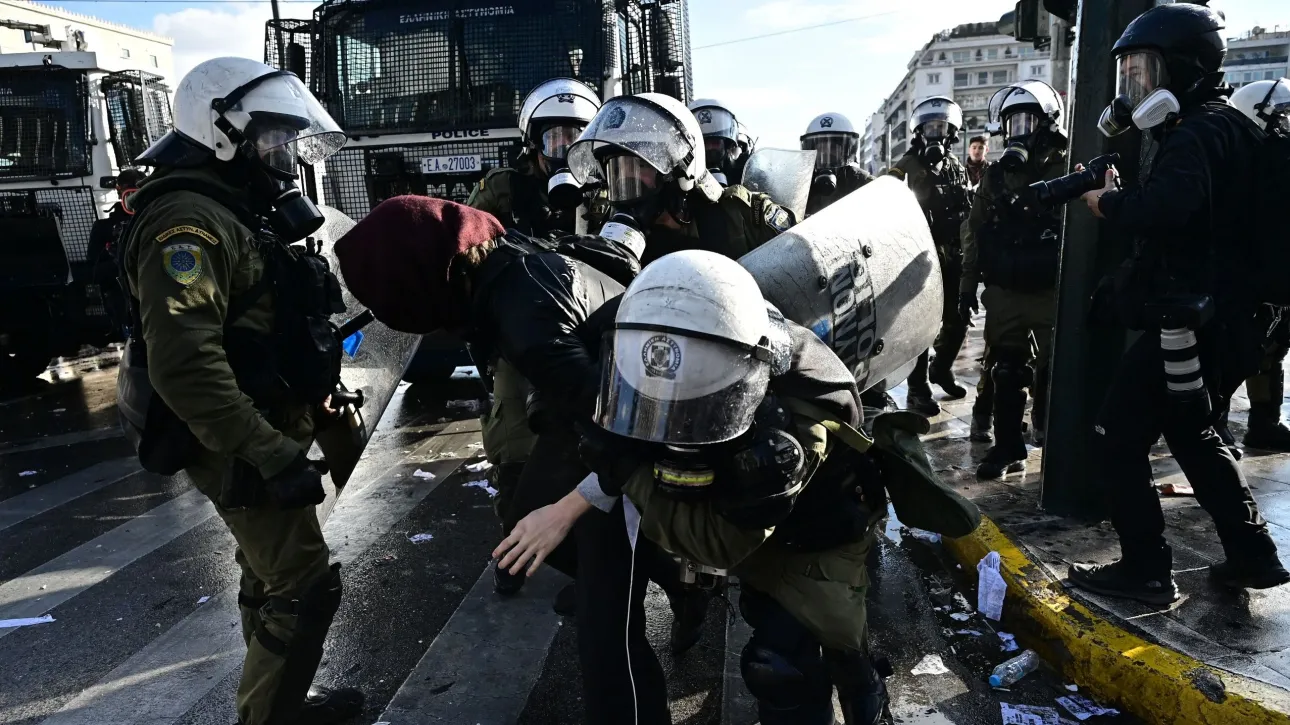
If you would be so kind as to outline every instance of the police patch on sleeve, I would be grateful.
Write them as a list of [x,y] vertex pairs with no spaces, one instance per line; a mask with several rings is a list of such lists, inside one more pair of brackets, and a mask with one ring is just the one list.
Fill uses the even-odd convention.
[[177,242],[166,245],[162,250],[163,268],[170,277],[182,285],[188,286],[199,280],[203,276],[202,251],[200,245],[193,243]]
[[777,204],[771,203],[766,203],[764,210],[764,215],[765,221],[768,226],[781,233],[789,229],[793,224],[792,217],[790,213]]

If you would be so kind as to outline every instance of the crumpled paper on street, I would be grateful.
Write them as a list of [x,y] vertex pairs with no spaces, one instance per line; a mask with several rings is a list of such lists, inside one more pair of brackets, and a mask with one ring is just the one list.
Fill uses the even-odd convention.
[[1056,698],[1057,702],[1073,716],[1081,722],[1091,717],[1106,715],[1113,716],[1119,715],[1119,711],[1112,708],[1106,708],[1087,698],[1079,695],[1071,695]]
[[977,609],[985,616],[996,621],[1001,619],[1003,606],[1006,595],[1007,586],[1000,572],[1001,561],[998,553],[993,551],[988,554],[978,563],[977,568],[979,577]]
[[30,618],[5,619],[0,621],[0,629],[14,628],[54,622],[55,620],[49,613],[40,617]]
[[971,614],[959,612],[955,612],[950,614],[951,618],[956,621],[965,622],[971,619]]
[[1003,725],[1060,725],[1060,716],[1055,708],[1047,707],[1023,705],[1015,705],[1008,703],[1000,702],[1001,714]]
[[463,487],[473,487],[483,489],[491,497],[496,497],[498,491],[489,485],[487,481],[483,480],[478,481],[473,481],[463,484]]
[[472,464],[468,464],[464,466],[467,471],[473,473],[479,473],[491,469],[494,465],[485,460]]
[[928,654],[911,670],[911,674],[916,675],[938,675],[950,673],[948,669],[939,655],[933,654]]
[[418,468],[413,474],[415,477],[424,479],[431,480],[435,479],[435,474]]
[[428,533],[421,533],[408,537],[408,540],[412,543],[416,544],[425,542],[433,539],[433,535]]
[[1019,648],[1016,642],[1014,635],[1004,632],[997,632],[997,634],[1002,643],[1001,648],[1003,652],[1010,652],[1017,651]]

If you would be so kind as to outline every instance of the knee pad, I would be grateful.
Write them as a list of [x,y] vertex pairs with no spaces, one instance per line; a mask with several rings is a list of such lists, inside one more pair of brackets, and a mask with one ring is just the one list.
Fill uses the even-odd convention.
[[276,614],[294,615],[296,619],[294,630],[288,641],[281,641],[262,626],[256,631],[256,638],[264,648],[283,658],[282,672],[270,712],[269,724],[274,725],[285,725],[294,721],[322,658],[324,641],[341,601],[342,587],[339,563],[331,565],[329,571],[306,586],[299,599],[292,600],[282,597],[269,597],[269,610]]
[[818,642],[813,648],[803,648],[791,653],[781,650],[755,633],[741,652],[741,672],[748,690],[760,703],[777,710],[791,710],[814,703],[820,692],[828,692],[831,688]]
[[998,388],[1011,389],[1027,388],[1032,383],[1032,369],[1020,357],[1001,354],[995,362],[991,373],[993,381]]

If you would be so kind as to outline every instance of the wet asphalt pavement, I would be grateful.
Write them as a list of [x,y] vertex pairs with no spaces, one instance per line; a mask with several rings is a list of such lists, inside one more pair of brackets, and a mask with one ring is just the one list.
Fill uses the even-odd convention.
[[[76,370],[0,396],[0,620],[52,615],[54,622],[0,629],[0,722],[16,725],[232,724],[242,644],[238,626],[234,542],[210,506],[181,475],[171,479],[141,472],[116,427],[115,370]],[[354,723],[572,724],[582,721],[575,629],[550,611],[549,600],[565,580],[545,570],[516,599],[500,600],[491,593],[489,555],[500,534],[482,474],[465,468],[481,460],[477,419],[446,402],[479,397],[477,381],[402,386],[325,529],[335,559],[342,562],[346,596],[333,626],[318,681],[360,686],[369,696],[364,714]],[[1001,626],[970,611],[972,580],[942,561],[938,546],[914,539],[893,522],[879,545],[868,614],[875,651],[888,657],[896,673],[888,682],[897,723],[979,725],[1002,722],[999,702],[1055,707],[1054,698],[1070,694],[1057,674],[1042,669],[1009,691],[992,691],[985,682],[990,668],[1007,657],[993,631]],[[668,601],[655,589],[647,601],[651,638],[668,673],[673,722],[700,725],[754,723],[756,713],[738,678],[738,656],[748,632],[722,601],[711,607],[701,643],[678,659],[667,655]],[[930,655],[938,656],[948,672],[913,676],[909,671]],[[1125,715],[1085,722],[1138,722]]]

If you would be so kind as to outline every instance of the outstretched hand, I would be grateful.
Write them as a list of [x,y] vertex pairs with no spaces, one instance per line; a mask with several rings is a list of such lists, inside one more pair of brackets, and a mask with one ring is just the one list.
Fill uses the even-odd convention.
[[496,548],[491,555],[498,560],[497,566],[516,576],[524,570],[527,576],[532,576],[551,552],[565,539],[572,526],[582,514],[591,508],[577,491],[573,491],[558,502],[536,509],[519,521],[511,532]]

